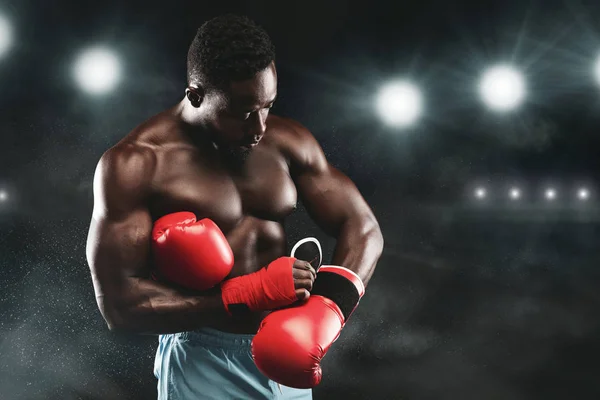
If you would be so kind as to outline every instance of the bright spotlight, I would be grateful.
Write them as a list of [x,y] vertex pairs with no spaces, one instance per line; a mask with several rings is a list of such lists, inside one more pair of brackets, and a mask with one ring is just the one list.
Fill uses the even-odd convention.
[[556,197],[556,190],[551,188],[549,189],[547,189],[545,193],[545,196],[547,200],[554,200]]
[[599,56],[596,61],[594,69],[594,73],[595,77],[599,84],[600,84],[600,56]]
[[517,188],[512,188],[509,194],[511,199],[516,200],[518,200],[521,196],[521,191]]
[[8,193],[6,191],[2,190],[0,190],[0,202],[4,202],[8,200]]
[[491,108],[497,111],[508,111],[520,105],[525,95],[525,86],[523,78],[521,74],[513,68],[509,66],[497,66],[489,69],[483,76],[480,82],[480,93],[485,103]]
[[102,94],[107,92],[114,88],[118,82],[120,77],[120,66],[119,61],[115,55],[107,49],[99,48],[94,48],[86,51],[80,55],[75,65],[75,77],[80,86],[86,91],[93,94]]
[[589,197],[589,192],[587,189],[583,188],[578,191],[578,198],[581,200],[587,200]]
[[12,45],[12,29],[10,24],[8,20],[4,17],[0,15],[0,56],[4,55]]
[[487,193],[485,189],[485,188],[480,187],[475,190],[475,197],[478,199],[482,199],[486,197]]
[[409,82],[400,81],[395,83],[388,84],[381,89],[378,96],[377,105],[378,112],[383,120],[389,125],[403,127],[408,126],[415,122],[421,114],[422,106],[422,97],[418,88]]

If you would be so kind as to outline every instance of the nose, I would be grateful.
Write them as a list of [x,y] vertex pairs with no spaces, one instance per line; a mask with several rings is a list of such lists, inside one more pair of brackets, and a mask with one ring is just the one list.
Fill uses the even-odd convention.
[[266,125],[267,113],[258,111],[252,114],[248,121],[247,131],[248,135],[253,136],[256,141],[260,140],[260,139],[264,134],[266,130]]

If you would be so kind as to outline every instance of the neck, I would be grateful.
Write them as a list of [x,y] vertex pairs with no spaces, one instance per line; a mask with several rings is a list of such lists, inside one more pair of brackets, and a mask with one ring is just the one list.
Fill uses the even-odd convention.
[[209,141],[214,148],[216,146],[209,131],[198,114],[199,114],[198,110],[190,105],[185,98],[173,108],[173,111],[176,116],[183,124],[186,128],[184,129],[185,133],[189,140],[197,145],[200,144],[205,144]]
[[241,171],[250,152],[240,152],[232,149],[225,144],[219,143],[215,136],[208,127],[203,122],[199,110],[190,105],[185,97],[175,108],[175,113],[188,128],[186,131],[186,135],[192,143],[199,147],[207,148],[204,146],[208,145],[216,151],[232,171]]
[[187,100],[185,97],[180,103],[176,105],[175,109],[176,113],[185,124],[194,127],[204,127],[200,113],[198,109],[193,107]]

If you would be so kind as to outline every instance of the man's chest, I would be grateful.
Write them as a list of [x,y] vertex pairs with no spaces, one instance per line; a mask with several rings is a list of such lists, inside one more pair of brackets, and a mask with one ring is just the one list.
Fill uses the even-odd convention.
[[241,172],[233,173],[219,163],[196,159],[192,157],[165,161],[158,177],[151,209],[154,219],[171,212],[190,211],[195,213],[198,219],[211,218],[225,231],[231,230],[247,216],[263,220],[281,221],[295,209],[297,201],[297,192],[286,163],[282,158],[264,151],[250,155]]

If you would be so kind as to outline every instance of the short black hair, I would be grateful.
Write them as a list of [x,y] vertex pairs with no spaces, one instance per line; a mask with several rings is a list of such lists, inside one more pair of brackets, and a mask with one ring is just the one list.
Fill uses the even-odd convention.
[[187,65],[188,85],[198,84],[206,88],[222,88],[231,81],[250,79],[258,72],[264,70],[275,58],[275,49],[267,32],[247,17],[230,14],[226,14],[209,20],[200,27],[188,51]]

